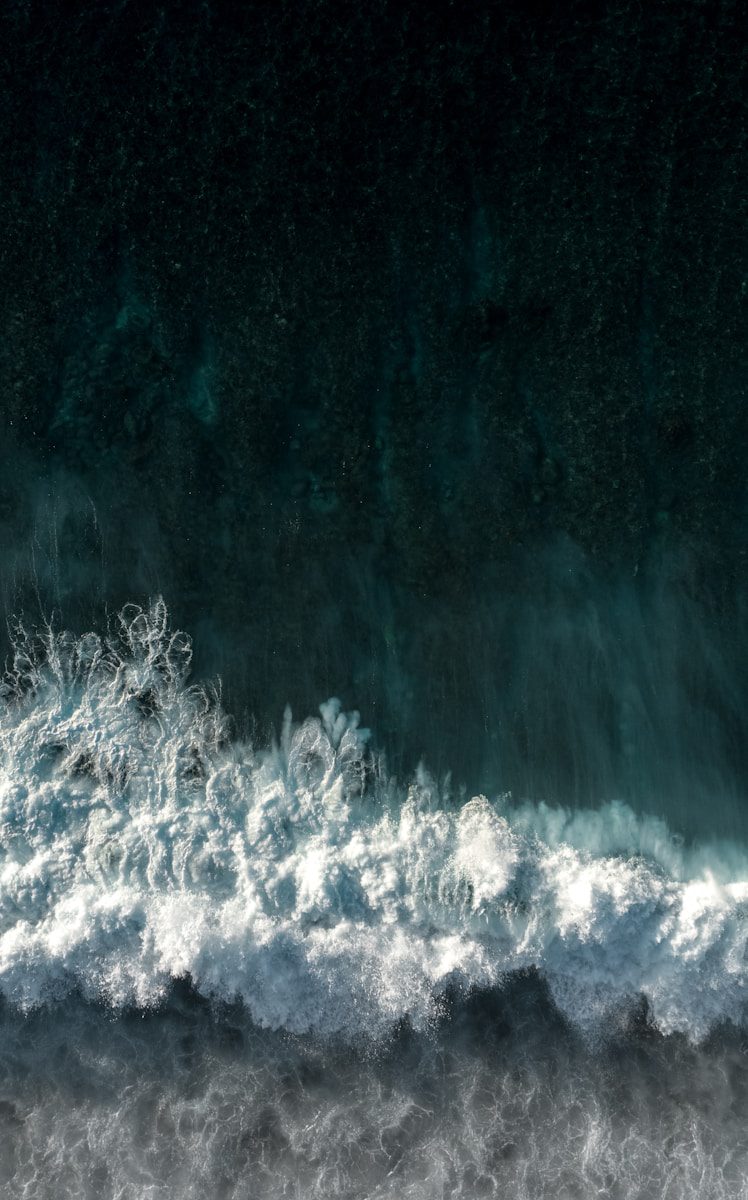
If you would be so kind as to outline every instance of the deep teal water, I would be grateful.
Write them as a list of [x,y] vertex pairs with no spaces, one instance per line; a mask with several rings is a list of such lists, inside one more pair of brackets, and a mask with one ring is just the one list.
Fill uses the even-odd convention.
[[[122,606],[164,598],[172,626],[192,638],[191,682],[220,682],[222,733],[215,745],[185,722],[144,683],[137,651],[94,737],[86,723],[91,692],[44,692],[60,663],[38,643],[32,657],[38,704],[24,727],[15,684],[2,699],[2,1028],[0,1119],[7,1126],[0,1166],[8,1195],[206,1195],[739,1197],[745,1188],[745,1031],[722,1000],[743,986],[746,913],[739,893],[748,841],[746,567],[746,123],[742,13],[739,4],[449,4],[167,4],[153,10],[125,0],[73,5],[12,0],[1,13],[3,87],[0,129],[0,596],[3,654],[11,665],[19,627],[114,635]],[[271,1030],[225,986],[217,1009],[197,975],[215,960],[188,899],[202,887],[206,912],[227,882],[228,834],[252,791],[245,779],[222,792],[225,753],[243,765],[282,742],[286,705],[300,723],[334,695],[371,730],[362,803],[400,811],[421,763],[437,810],[451,815],[479,791],[548,847],[559,828],[578,854],[551,938],[518,974],[488,985],[464,965],[431,978],[441,1007],[427,1033],[417,1025],[422,983],[395,988],[389,1036],[365,1051],[282,1020]],[[467,931],[487,878],[495,889],[485,915],[540,911],[532,854],[502,892],[489,854],[465,892],[453,833],[413,929],[431,951],[434,930]],[[318,912],[282,838],[260,850],[262,863],[288,863],[276,906],[305,932],[359,911],[327,858]],[[673,962],[701,964],[683,1003],[712,998],[719,1016],[710,1035],[658,1024],[657,1004],[675,978],[663,949],[692,918],[694,944]],[[146,927],[169,948],[166,993],[112,1008],[112,963]],[[636,980],[603,1039],[581,1018],[593,991],[624,975]],[[278,830],[293,826],[310,864],[319,848],[286,763]],[[577,937],[587,964],[566,993],[547,965]],[[32,1014],[17,1007],[23,986],[53,977],[62,992]],[[114,905],[108,933],[77,872],[84,864]],[[697,880],[677,924],[648,937],[672,895]],[[148,791],[141,752],[159,727],[166,749]],[[292,962],[309,965],[304,942],[257,987],[266,1000]],[[594,922],[571,935],[563,921],[588,895]],[[314,834],[328,848],[357,844],[324,819]],[[606,928],[623,938],[625,970],[610,964]],[[117,908],[114,862],[127,869],[129,905]],[[398,859],[404,896],[422,896]],[[162,794],[174,828],[157,824]],[[265,944],[252,926],[245,954]]]

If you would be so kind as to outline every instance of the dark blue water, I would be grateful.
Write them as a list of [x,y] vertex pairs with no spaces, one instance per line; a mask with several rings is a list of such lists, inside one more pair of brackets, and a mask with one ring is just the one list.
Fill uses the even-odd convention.
[[744,1194],[748,642],[746,638],[746,118],[740,5],[492,4],[344,8],[332,2],[67,6],[16,0],[3,8],[0,295],[0,599],[7,670],[0,701],[0,1171],[7,1196],[738,1197]]

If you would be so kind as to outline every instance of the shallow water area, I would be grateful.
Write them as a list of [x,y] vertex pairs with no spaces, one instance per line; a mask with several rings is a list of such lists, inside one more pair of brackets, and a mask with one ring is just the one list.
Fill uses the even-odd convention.
[[630,1198],[738,1198],[748,1169],[741,1121],[748,1090],[745,1035],[727,1027],[698,1049],[680,1037],[664,1039],[641,1024],[590,1045],[557,1017],[538,978],[527,977],[502,990],[455,1001],[430,1034],[416,1034],[405,1025],[370,1052],[256,1028],[241,1007],[213,1009],[192,992],[176,987],[157,1011],[118,1014],[75,1000],[25,1016],[3,1007],[0,1118],[3,1128],[0,1175],[7,1196],[155,1197],[330,1196],[414,1197],[495,1195]]

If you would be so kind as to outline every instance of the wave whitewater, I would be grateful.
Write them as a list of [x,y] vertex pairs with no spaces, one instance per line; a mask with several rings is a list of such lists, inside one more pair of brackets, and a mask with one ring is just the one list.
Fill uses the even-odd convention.
[[356,713],[345,714],[335,699],[322,704],[319,717],[294,726],[287,712],[279,744],[260,750],[232,738],[217,693],[189,684],[190,639],[169,629],[166,607],[160,600],[147,610],[127,607],[110,637],[17,633],[15,656],[4,681],[0,713],[0,989],[9,1002],[27,1010],[71,992],[118,1007],[159,1005],[177,979],[187,978],[204,997],[241,1001],[258,1026],[356,1039],[384,1037],[406,1019],[414,1028],[429,1028],[452,993],[500,985],[517,972],[539,971],[561,1012],[583,1030],[622,1019],[645,998],[650,1021],[663,1033],[681,1032],[699,1042],[719,1023],[746,1021],[748,874],[740,860],[718,864],[705,850],[686,853],[660,821],[637,817],[621,803],[574,815],[542,805],[513,806],[507,798],[453,802],[422,769],[405,792],[385,776]]

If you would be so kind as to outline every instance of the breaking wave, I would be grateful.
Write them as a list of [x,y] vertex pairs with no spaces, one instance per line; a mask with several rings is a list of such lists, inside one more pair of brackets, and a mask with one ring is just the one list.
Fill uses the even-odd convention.
[[574,814],[544,805],[514,805],[509,797],[454,799],[421,769],[406,790],[388,777],[355,713],[345,715],[336,699],[321,705],[320,716],[295,726],[288,711],[278,743],[260,750],[232,737],[217,692],[189,684],[191,648],[187,636],[170,630],[162,601],[148,609],[126,608],[108,638],[18,630],[0,709],[0,988],[8,1003],[26,1010],[75,992],[90,1001],[147,1008],[161,1004],[178,979],[209,999],[241,1002],[257,1026],[298,1034],[338,1035],[351,1040],[384,1038],[404,1021],[416,1030],[431,1028],[452,996],[508,984],[518,973],[539,972],[562,1015],[587,1032],[625,1020],[645,1002],[649,1022],[663,1033],[682,1032],[696,1043],[721,1023],[746,1020],[748,872],[739,856],[682,848],[660,820],[638,817],[622,803]]

